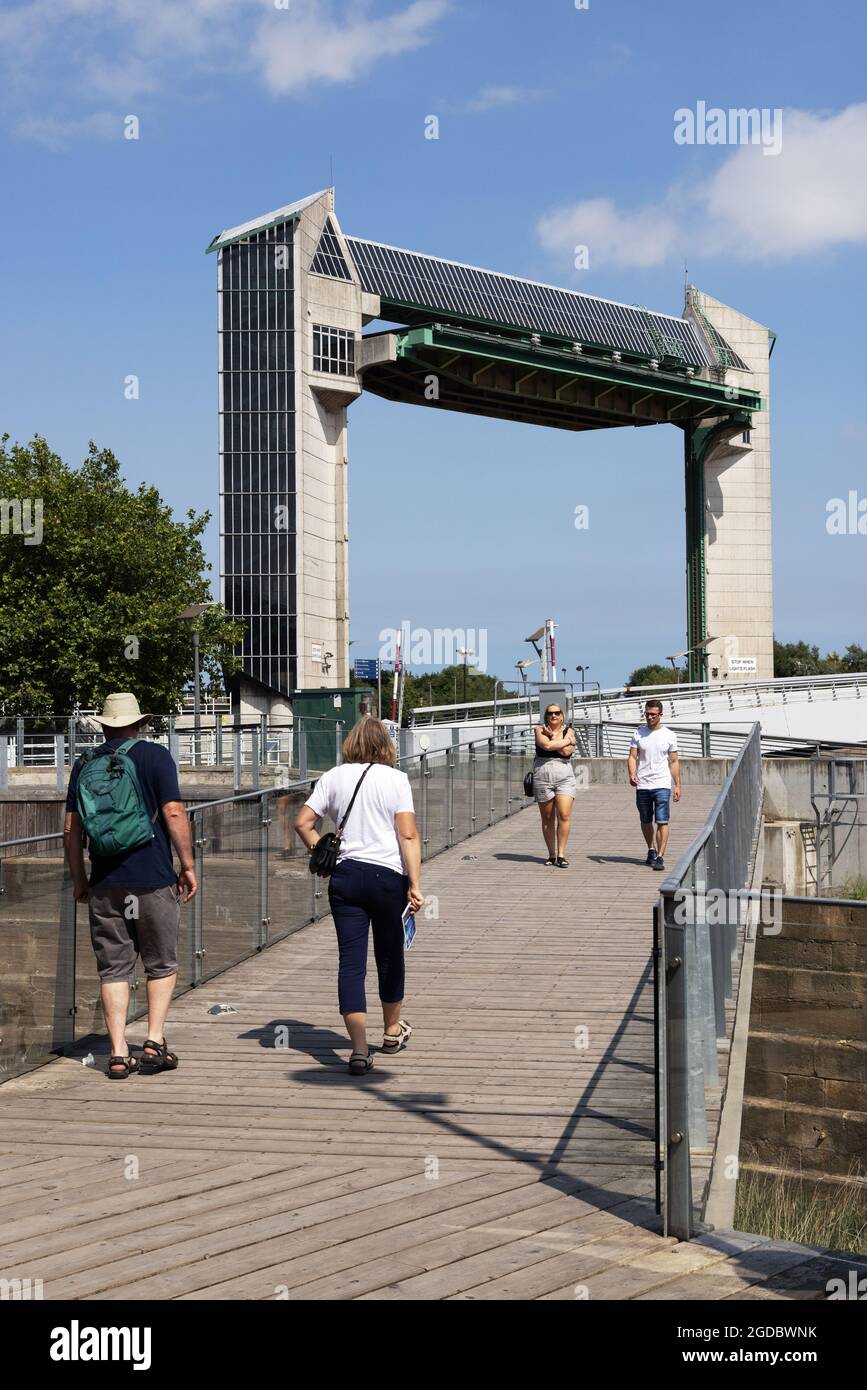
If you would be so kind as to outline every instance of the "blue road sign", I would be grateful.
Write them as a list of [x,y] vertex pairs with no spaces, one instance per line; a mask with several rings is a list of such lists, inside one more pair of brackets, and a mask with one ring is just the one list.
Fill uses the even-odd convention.
[[358,679],[372,682],[376,682],[379,672],[379,658],[367,659],[357,658],[355,662],[355,674]]

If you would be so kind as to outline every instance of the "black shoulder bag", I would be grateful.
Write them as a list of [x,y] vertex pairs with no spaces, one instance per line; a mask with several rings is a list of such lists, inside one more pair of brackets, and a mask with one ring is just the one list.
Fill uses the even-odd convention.
[[343,830],[350,814],[362,783],[373,764],[368,764],[357,783],[346,811],[336,832],[329,832],[319,838],[310,855],[309,866],[310,872],[324,878],[330,877],[336,867]]

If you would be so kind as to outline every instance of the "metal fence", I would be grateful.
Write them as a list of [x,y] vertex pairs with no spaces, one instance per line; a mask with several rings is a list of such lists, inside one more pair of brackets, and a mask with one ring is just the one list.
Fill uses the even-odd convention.
[[[218,712],[197,731],[189,725],[189,716],[167,716],[157,720],[157,731],[148,735],[150,740],[168,748],[179,768],[234,768],[234,788],[239,791],[244,784],[257,789],[261,769],[281,769],[284,784],[290,782],[293,771],[298,778],[322,771],[340,761],[342,743],[346,733],[345,721],[324,716],[303,715],[290,720],[285,718],[232,719]],[[57,788],[62,789],[67,775],[76,758],[88,748],[99,746],[104,740],[103,729],[90,718],[48,720],[19,717],[11,720],[0,717],[0,791],[9,786],[11,768],[54,769]]]
[[[654,954],[657,1103],[657,1196],[663,1212],[665,1232],[687,1240],[697,1218],[691,1155],[713,1144],[709,1090],[720,1084],[718,1044],[731,1039],[732,1011],[728,1008],[743,942],[741,900],[728,900],[723,923],[718,911],[708,911],[708,891],[739,892],[749,887],[761,818],[763,789],[760,726],[756,723],[734,762],[703,829],[663,883],[654,915]],[[721,900],[718,892],[712,898],[715,908]]]
[[[178,993],[193,988],[328,913],[326,882],[309,873],[308,856],[293,829],[295,816],[316,782],[308,778],[284,787],[264,789],[188,807],[199,892],[183,909],[179,948]],[[103,1033],[99,988],[90,942],[86,908],[75,908],[60,834],[0,843],[0,1079],[6,1080],[45,1062],[88,1035]],[[424,861],[527,805],[521,782],[532,761],[532,751],[487,739],[401,761],[412,787]],[[131,981],[130,1019],[145,1014],[145,984],[138,967]]]

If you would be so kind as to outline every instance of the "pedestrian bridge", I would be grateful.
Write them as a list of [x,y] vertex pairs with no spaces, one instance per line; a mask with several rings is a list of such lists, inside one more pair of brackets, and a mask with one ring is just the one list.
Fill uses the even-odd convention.
[[[409,960],[406,1014],[416,1029],[409,1048],[360,1079],[347,1076],[348,1045],[337,1010],[335,936],[290,832],[303,790],[262,792],[192,811],[202,890],[185,920],[182,994],[169,1015],[168,1038],[181,1059],[178,1072],[108,1086],[84,912],[74,929],[52,839],[1,850],[5,1084],[0,1089],[0,1275],[40,1281],[48,1300],[503,1299],[507,1300],[825,1298],[825,1281],[858,1261],[754,1235],[691,1226],[682,1239],[667,1170],[686,1159],[694,1213],[702,1209],[713,1143],[662,1147],[662,1215],[656,1201],[655,1077],[662,1076],[663,1131],[680,1125],[677,1094],[656,1068],[654,933],[661,878],[646,868],[629,787],[579,783],[567,871],[546,867],[537,811],[520,796],[522,766],[464,763],[449,756],[445,771],[433,761],[411,769],[427,855],[422,882],[429,901]],[[672,822],[671,863],[702,833],[731,768],[721,759],[685,765],[685,793]],[[725,1066],[705,1092],[709,1133],[716,1133]],[[35,1069],[34,1063],[61,1044],[65,1054]],[[678,1055],[675,1008],[667,1062]],[[140,1020],[129,1027],[133,1044],[146,1036]]]
[[[663,699],[666,724],[686,733],[706,727],[708,750],[722,755],[735,753],[756,720],[761,725],[764,751],[782,751],[822,743],[844,745],[867,744],[867,674],[855,672],[824,676],[809,676],[759,681],[684,683],[668,686],[626,687],[580,691],[575,687],[570,712],[572,720],[592,735],[595,727],[600,729],[598,753],[625,752],[633,728],[643,720],[644,703],[651,696]],[[417,751],[418,738],[427,734],[428,747],[447,747],[452,728],[458,730],[462,741],[478,730],[478,735],[523,727],[538,719],[538,696],[416,708],[411,711],[406,751]]]

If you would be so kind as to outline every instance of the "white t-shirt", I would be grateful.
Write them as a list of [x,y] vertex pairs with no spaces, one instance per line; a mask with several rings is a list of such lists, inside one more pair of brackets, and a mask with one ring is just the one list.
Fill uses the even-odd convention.
[[637,789],[649,790],[663,788],[671,788],[672,784],[671,772],[667,754],[678,749],[676,737],[673,731],[663,726],[652,730],[645,723],[634,732],[631,742],[631,748],[638,748]]
[[[343,834],[338,862],[348,858],[381,865],[401,874],[405,872],[395,825],[396,813],[414,811],[412,792],[407,774],[383,764],[373,764],[367,774],[353,806]],[[347,763],[332,768],[321,776],[306,803],[312,808],[318,817],[329,815],[337,828],[348,806],[354,790],[367,764]]]

